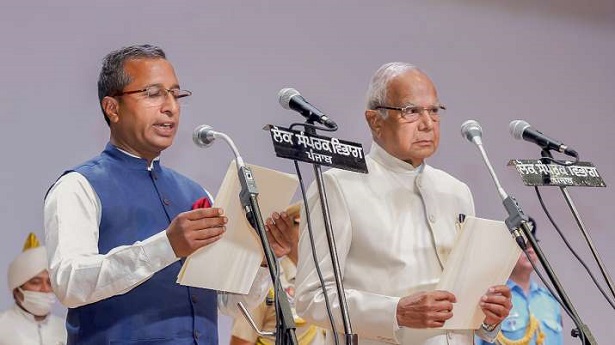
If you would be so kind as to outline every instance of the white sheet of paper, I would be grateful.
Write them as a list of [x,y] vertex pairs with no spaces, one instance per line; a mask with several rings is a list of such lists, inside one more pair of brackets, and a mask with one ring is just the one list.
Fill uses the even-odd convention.
[[[258,235],[247,220],[239,199],[240,185],[235,162],[231,161],[213,206],[223,208],[228,221],[225,234],[221,239],[214,243],[198,250],[187,258],[178,276],[177,282],[182,285],[212,289],[222,291],[244,294],[248,293],[264,255]],[[263,220],[270,216],[272,212],[282,211],[289,205],[298,185],[298,178],[294,175],[252,165],[248,165],[252,171],[259,192],[258,200]]]
[[456,242],[445,264],[444,270],[436,289],[449,291],[455,295],[457,300],[453,307],[453,317],[445,322],[443,329],[459,330],[478,329],[485,317],[479,305],[480,298],[484,295],[490,286],[504,284],[510,275],[522,251],[512,237],[504,222],[484,219],[468,216],[463,224],[462,228],[457,237]]

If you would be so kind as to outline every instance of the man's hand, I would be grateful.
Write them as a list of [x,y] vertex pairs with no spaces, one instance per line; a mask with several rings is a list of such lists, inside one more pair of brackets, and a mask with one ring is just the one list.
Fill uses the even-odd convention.
[[266,232],[271,247],[276,257],[281,257],[291,253],[294,247],[296,254],[297,250],[299,233],[293,226],[294,220],[289,217],[285,212],[278,213],[274,212],[271,217],[266,220]]
[[224,214],[223,210],[219,208],[199,208],[179,214],[171,223],[166,230],[167,236],[175,254],[178,257],[186,257],[198,249],[219,240],[222,236],[226,229],[225,225],[228,221]]
[[452,309],[456,299],[452,293],[445,291],[430,291],[426,292],[422,292],[401,298],[397,306],[397,319],[398,325],[413,328],[435,328],[442,327],[445,321],[449,319],[453,316]]
[[511,296],[511,290],[505,285],[498,285],[490,287],[487,293],[483,296],[481,298],[479,305],[486,316],[483,322],[487,325],[496,325],[502,322],[508,315],[512,307]]

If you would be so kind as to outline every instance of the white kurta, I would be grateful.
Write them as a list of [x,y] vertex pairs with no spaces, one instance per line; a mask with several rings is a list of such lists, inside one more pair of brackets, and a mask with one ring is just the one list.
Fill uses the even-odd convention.
[[0,345],[65,345],[67,337],[64,320],[56,316],[50,314],[42,321],[36,321],[33,315],[26,312],[15,304],[12,308],[0,313]]
[[[421,291],[433,290],[442,272],[442,267],[454,242],[459,214],[474,215],[474,206],[471,192],[466,185],[443,171],[424,165],[417,168],[390,155],[375,143],[366,159],[369,175],[333,169],[326,172],[324,178],[345,292],[354,333],[358,334],[360,344],[402,343],[416,345],[473,344],[473,331],[447,332],[436,329],[422,329],[398,328],[395,309],[400,298]],[[302,219],[297,282],[297,310],[300,316],[317,325],[330,328],[320,285],[313,261],[304,216]],[[333,306],[338,332],[343,332],[332,268],[330,262],[319,196],[313,184],[308,192],[308,199],[319,263],[322,270],[329,299]]]

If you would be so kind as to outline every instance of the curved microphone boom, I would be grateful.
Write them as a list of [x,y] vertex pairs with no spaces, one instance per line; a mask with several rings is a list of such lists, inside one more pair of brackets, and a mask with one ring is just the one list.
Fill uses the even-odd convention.
[[321,111],[309,103],[296,89],[290,88],[282,88],[278,94],[278,99],[281,106],[286,109],[297,111],[308,120],[317,122],[331,129],[335,130],[338,128],[337,124]]
[[206,148],[212,145],[215,139],[220,138],[227,142],[234,154],[236,158],[236,163],[238,168],[245,166],[243,159],[240,155],[238,150],[233,141],[229,136],[221,132],[215,131],[211,126],[203,124],[195,128],[193,132],[193,141],[198,147]]
[[498,192],[509,215],[505,222],[512,235],[516,242],[522,249],[526,249],[526,244],[520,229],[520,226],[527,227],[528,218],[523,212],[520,206],[514,198],[506,193],[502,187],[494,170],[489,160],[482,143],[482,128],[478,122],[474,120],[466,120],[461,127],[461,133],[463,137],[477,146],[492,178],[497,188]]
[[484,149],[482,142],[482,128],[478,122],[474,120],[467,120],[462,124],[461,129],[461,133],[464,138],[473,143],[478,147],[484,161],[488,169],[490,174],[496,185],[499,195],[504,201],[508,196],[502,187]]
[[[193,140],[196,145],[200,147],[209,147],[215,139],[221,138],[230,146],[236,158],[237,173],[240,186],[239,198],[247,220],[257,233],[260,239],[275,291],[276,306],[276,337],[283,344],[298,344],[296,339],[295,328],[296,328],[287,296],[284,292],[278,279],[279,268],[266,233],[267,232],[260,209],[257,197],[259,194],[253,171],[244,162],[239,153],[237,148],[231,138],[227,135],[221,132],[215,131],[210,125],[201,125],[196,127],[193,133]],[[253,321],[240,302],[239,307],[249,321],[254,325]]]
[[515,139],[528,141],[536,144],[545,150],[554,150],[573,157],[578,157],[578,153],[561,142],[548,137],[541,132],[531,127],[531,126],[528,122],[521,120],[512,120],[509,125],[510,133]]

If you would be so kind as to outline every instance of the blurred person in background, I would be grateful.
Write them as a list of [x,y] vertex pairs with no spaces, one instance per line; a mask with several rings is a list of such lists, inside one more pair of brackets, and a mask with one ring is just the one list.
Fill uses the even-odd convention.
[[[491,345],[495,344],[508,345],[563,345],[561,308],[557,301],[547,289],[537,284],[531,276],[534,271],[533,267],[526,255],[522,252],[507,282],[508,287],[512,290],[512,302],[513,306],[508,316],[502,323],[500,332],[495,343],[490,343],[480,339],[476,339],[476,345]],[[538,264],[537,256],[532,246],[528,245],[528,254],[534,265]],[[537,226],[535,220],[530,217],[529,222],[532,229],[532,234],[536,235]]]
[[23,251],[10,263],[8,273],[8,283],[9,289],[12,293],[15,303],[10,309],[0,313],[0,345],[65,345],[67,336],[63,319],[51,314],[51,309],[57,298],[53,293],[47,269],[47,256],[45,247],[40,245],[35,235],[30,233],[24,245]]
[[[319,345],[324,344],[324,330],[309,324],[304,320],[296,315],[294,306],[295,284],[296,267],[298,258],[298,246],[301,203],[295,203],[287,208],[285,212],[274,213],[272,218],[267,219],[266,223],[267,229],[280,228],[274,233],[282,233],[289,234],[291,246],[290,252],[279,260],[281,271],[280,277],[282,286],[290,303],[296,326],[296,334],[299,345]],[[234,318],[230,345],[275,345],[275,337],[259,336],[243,316],[239,315]],[[256,308],[249,312],[258,328],[263,331],[273,331],[276,327],[276,316],[273,289],[270,289],[267,298]]]

